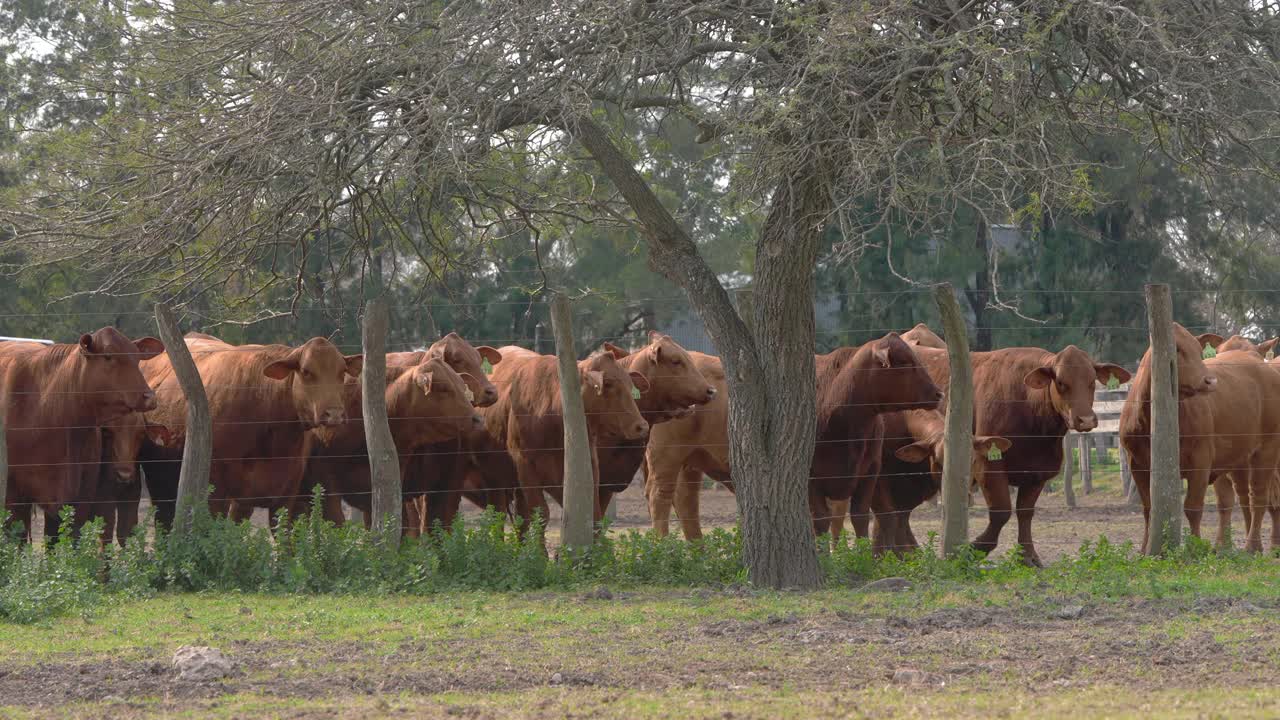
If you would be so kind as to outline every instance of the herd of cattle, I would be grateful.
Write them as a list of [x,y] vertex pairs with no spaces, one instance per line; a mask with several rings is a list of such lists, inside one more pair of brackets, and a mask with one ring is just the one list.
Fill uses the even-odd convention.
[[[172,522],[186,431],[187,404],[161,341],[131,338],[107,327],[65,346],[0,341],[0,396],[3,400],[9,464],[7,502],[12,521],[30,528],[33,509],[44,513],[46,535],[57,533],[59,508],[72,505],[77,526],[98,515],[106,519],[105,541],[126,539],[135,527],[144,478],[160,525]],[[407,531],[453,522],[462,500],[497,507],[526,521],[548,510],[547,497],[563,501],[563,432],[556,358],[515,347],[474,347],[453,332],[423,351],[387,354],[386,406],[402,472]],[[370,513],[370,476],[361,417],[361,355],[345,356],[328,340],[316,337],[299,346],[230,344],[209,335],[191,332],[185,338],[206,390],[213,422],[212,511],[243,520],[255,509],[304,511],[314,485],[324,486],[326,518],[343,523],[342,501]],[[922,324],[909,331],[817,356],[817,435],[808,491],[815,531],[839,533],[847,515],[859,537],[871,535],[876,552],[913,548],[910,512],[938,492],[943,462],[943,411],[950,370],[945,343]],[[652,332],[647,345],[630,353],[609,343],[578,364],[597,483],[595,517],[641,473],[655,530],[665,534],[673,505],[688,539],[700,537],[698,499],[704,474],[731,487],[727,383],[719,358],[685,350],[669,337]],[[1072,345],[1056,353],[1032,347],[972,353],[975,406],[971,477],[986,499],[989,523],[973,544],[990,552],[1015,509],[1010,490],[1015,486],[1018,539],[1028,563],[1040,564],[1031,531],[1036,499],[1063,463],[1063,435],[1095,428],[1094,383],[1134,382],[1121,419],[1121,439],[1145,507],[1149,510],[1150,352],[1135,376]],[[1280,457],[1280,402],[1280,366],[1268,364],[1275,340],[1258,346],[1240,337],[1198,336],[1175,325],[1183,475],[1189,480],[1185,512],[1196,535],[1207,485],[1214,482],[1222,518],[1219,542],[1229,542],[1230,513],[1239,493],[1250,550],[1260,551],[1263,507],[1280,520],[1280,493],[1273,489]]]

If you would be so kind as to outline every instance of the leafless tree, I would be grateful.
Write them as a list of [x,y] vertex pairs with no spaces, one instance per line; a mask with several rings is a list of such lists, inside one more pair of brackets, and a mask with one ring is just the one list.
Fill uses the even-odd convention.
[[[630,223],[644,235],[651,267],[685,289],[721,353],[730,385],[732,462],[742,515],[745,559],[753,582],[776,587],[817,585],[821,579],[804,498],[815,428],[813,274],[822,231],[839,221],[851,243],[871,228],[851,210],[869,203],[897,225],[925,228],[964,208],[995,222],[1036,216],[1047,207],[1087,207],[1094,198],[1090,169],[1072,149],[1079,140],[1100,133],[1129,133],[1195,172],[1266,171],[1279,93],[1277,4],[1255,0],[870,0],[852,3],[811,0],[497,0],[433,4],[375,0],[261,0],[228,4],[188,0],[133,23],[129,50],[138,73],[127,116],[105,122],[43,182],[41,196],[7,214],[27,248],[47,259],[112,259],[121,283],[143,276],[154,286],[208,283],[238,265],[311,248],[316,231],[341,223],[367,249],[369,227],[406,228],[405,217],[423,212],[430,218],[399,234],[417,251],[430,252],[429,228],[584,221]],[[758,201],[764,219],[755,249],[753,317],[742,318],[699,252],[696,234],[654,193],[646,174],[668,151],[660,141],[629,131],[644,114],[697,126],[707,151],[724,157],[733,194]],[[280,279],[298,268],[276,267]]]

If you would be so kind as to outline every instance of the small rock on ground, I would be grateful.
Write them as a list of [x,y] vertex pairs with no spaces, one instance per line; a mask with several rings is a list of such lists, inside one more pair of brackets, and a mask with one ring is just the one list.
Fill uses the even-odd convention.
[[1054,619],[1071,620],[1075,620],[1081,618],[1085,612],[1085,607],[1078,605],[1071,605],[1062,607],[1053,612]]
[[234,670],[234,664],[218,649],[205,646],[182,646],[174,653],[173,666],[179,673],[178,680],[201,682],[220,679],[231,675]]
[[894,684],[913,686],[940,686],[945,685],[945,678],[938,674],[910,668],[898,668],[892,674],[891,679]]
[[887,577],[863,585],[861,589],[868,592],[902,592],[910,590],[912,586],[910,582],[904,578],[898,577]]

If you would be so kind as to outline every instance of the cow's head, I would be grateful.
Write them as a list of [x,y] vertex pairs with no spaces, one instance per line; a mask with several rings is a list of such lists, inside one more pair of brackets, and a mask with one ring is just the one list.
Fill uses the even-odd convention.
[[429,347],[428,354],[435,353],[456,372],[461,375],[474,396],[473,404],[477,407],[486,407],[495,403],[498,398],[497,391],[482,367],[487,360],[491,366],[501,362],[502,356],[500,350],[487,346],[474,347],[455,332],[451,332]]
[[144,440],[149,440],[153,443],[162,447],[166,447],[173,443],[173,437],[165,427],[149,423],[141,413],[132,412],[109,421],[103,425],[103,460],[107,470],[112,478],[121,483],[130,483],[137,480],[137,468],[140,451]]
[[858,349],[851,363],[851,371],[858,374],[853,378],[853,383],[866,383],[865,402],[880,412],[936,408],[944,396],[909,345],[896,333],[891,332],[882,338],[865,344]]
[[1178,389],[1179,397],[1186,398],[1202,393],[1211,392],[1216,389],[1217,377],[1204,362],[1203,354],[1205,345],[1218,346],[1225,342],[1222,337],[1212,334],[1203,334],[1198,337],[1194,336],[1184,327],[1174,322],[1174,339],[1178,380]]
[[636,403],[642,411],[676,411],[709,402],[715,397],[717,390],[699,371],[687,351],[669,336],[652,331],[649,336],[650,343],[641,350],[631,354],[609,343],[604,343],[603,349],[619,360],[624,360],[623,365],[631,371],[640,373],[649,380],[650,388]]
[[641,415],[636,403],[634,392],[643,393],[650,389],[650,384],[642,373],[625,371],[610,352],[598,352],[579,363],[582,398],[588,426],[596,430],[597,436],[620,438],[631,440],[645,438],[650,427]]
[[474,407],[474,392],[471,388],[469,374],[460,374],[439,357],[428,355],[420,364],[406,371],[411,374],[410,382],[389,384],[389,392],[404,393],[402,398],[389,398],[388,406],[395,408],[396,422],[412,423],[415,428],[421,428],[421,433],[415,433],[415,439],[424,442],[437,442],[462,437],[482,427],[482,422]]
[[346,376],[358,377],[362,368],[362,355],[345,356],[326,338],[316,337],[293,349],[284,358],[268,364],[262,373],[270,379],[288,383],[295,410],[300,421],[308,427],[319,430],[323,440],[332,437],[333,428],[346,421],[344,383]]
[[1214,347],[1217,353],[1236,351],[1247,351],[1255,353],[1261,357],[1265,357],[1269,352],[1274,353],[1275,346],[1280,342],[1280,338],[1273,338],[1256,344],[1250,340],[1239,335],[1234,335],[1224,341],[1217,334],[1207,333],[1196,337],[1202,347],[1207,346]]
[[1129,382],[1132,374],[1118,365],[1107,363],[1096,363],[1088,353],[1073,345],[1069,345],[1057,354],[1050,357],[1042,366],[1028,372],[1024,377],[1024,384],[1033,389],[1045,390],[1054,408],[1060,415],[1068,427],[1079,432],[1087,432],[1097,427],[1098,420],[1093,408],[1095,383],[1101,382],[1105,384],[1113,377],[1121,383]]
[[82,390],[97,408],[96,416],[103,422],[137,411],[151,411],[157,407],[156,395],[146,382],[139,367],[139,362],[155,357],[165,351],[164,345],[157,339],[147,336],[134,342],[113,327],[105,327],[91,334],[82,335],[78,342],[78,351],[82,360],[80,383]]
[[[901,460],[911,463],[921,463],[928,462],[935,488],[940,488],[942,475],[945,468],[945,449],[944,434],[936,433],[926,439],[898,448],[894,455]],[[1004,437],[994,436],[974,436],[972,440],[973,448],[971,458],[970,476],[973,485],[981,485],[989,462],[994,448],[1002,455],[1010,449],[1012,442]]]
[[936,334],[923,323],[919,323],[901,336],[904,342],[911,346],[927,347],[938,349],[946,349],[947,347],[943,339]]

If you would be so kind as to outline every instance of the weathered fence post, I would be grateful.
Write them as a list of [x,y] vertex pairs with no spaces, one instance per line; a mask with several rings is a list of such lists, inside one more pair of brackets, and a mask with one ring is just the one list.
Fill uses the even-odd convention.
[[580,380],[573,340],[571,314],[568,300],[563,294],[556,294],[552,299],[550,309],[558,361],[564,440],[564,472],[562,546],[571,551],[587,550],[592,544],[594,531],[593,526],[596,488],[594,478],[590,444],[581,394]]
[[194,511],[198,504],[208,502],[208,489],[210,478],[212,451],[212,424],[208,401],[201,377],[172,312],[166,305],[158,304],[155,309],[158,329],[175,374],[186,400],[187,410],[185,438],[172,532],[181,535],[190,531]]
[[948,348],[950,371],[950,379],[947,391],[944,450],[946,461],[942,486],[943,521],[942,526],[942,549],[946,557],[952,557],[960,547],[968,542],[968,505],[971,463],[973,448],[973,398],[972,375],[966,328],[951,285],[944,283],[934,288],[935,300],[940,312]]
[[1062,468],[1063,490],[1067,508],[1074,510],[1077,506],[1073,485],[1073,458],[1072,435],[1069,431],[1064,437],[1063,442],[1063,464]]
[[371,503],[372,526],[385,544],[398,544],[401,535],[403,506],[399,459],[389,425],[385,400],[386,386],[386,370],[385,347],[388,324],[388,307],[384,296],[379,295],[366,301],[362,329],[363,366],[361,374],[362,414],[369,462],[372,494]]
[[1091,494],[1092,490],[1092,478],[1091,455],[1089,446],[1091,438],[1088,433],[1077,433],[1078,456],[1081,472],[1082,490],[1082,494],[1087,495]]
[[1150,515],[1148,552],[1153,555],[1164,554],[1180,545],[1182,484],[1179,463],[1179,431],[1176,357],[1173,333],[1171,297],[1169,287],[1163,284],[1147,284],[1146,290],[1151,348],[1151,416],[1150,432],[1151,472],[1150,476],[1152,504]]

